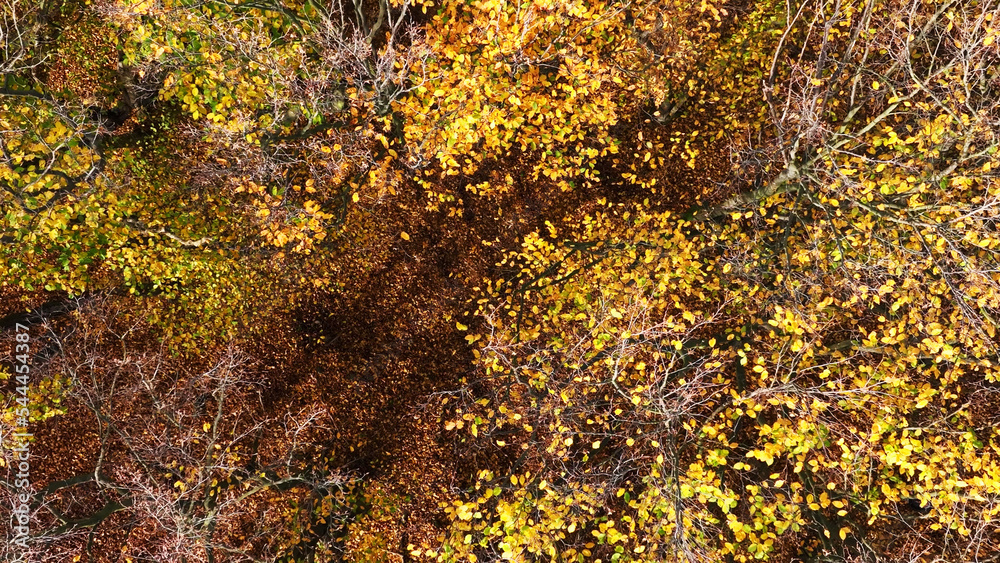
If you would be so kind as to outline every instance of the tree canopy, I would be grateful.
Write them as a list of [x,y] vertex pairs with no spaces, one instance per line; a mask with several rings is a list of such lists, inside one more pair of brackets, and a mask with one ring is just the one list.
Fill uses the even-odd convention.
[[[35,561],[580,561],[991,561],[1000,556],[1000,436],[996,431],[1000,391],[1000,104],[1000,4],[995,0],[611,0],[601,1],[263,0],[7,0],[0,7],[0,357],[2,514],[27,505],[30,535],[10,530],[3,557]],[[17,478],[18,445],[30,430],[31,476]]]

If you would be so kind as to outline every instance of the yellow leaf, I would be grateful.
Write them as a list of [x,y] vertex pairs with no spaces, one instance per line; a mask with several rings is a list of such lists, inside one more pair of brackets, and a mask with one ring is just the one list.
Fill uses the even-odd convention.
[[405,232],[401,232],[401,238],[408,241],[410,240],[410,236],[404,231]]
[[456,322],[456,326],[458,330],[463,331],[467,330],[468,328],[469,327],[459,322]]
[[211,428],[211,423],[207,422],[206,421],[203,425],[203,431],[208,432]]

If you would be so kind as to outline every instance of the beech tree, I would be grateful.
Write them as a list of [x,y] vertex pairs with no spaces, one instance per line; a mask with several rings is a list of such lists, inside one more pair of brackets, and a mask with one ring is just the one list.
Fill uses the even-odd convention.
[[[24,552],[27,561],[69,560],[95,556],[93,539],[100,526],[122,526],[130,537],[128,556],[140,561],[274,561],[277,557],[298,558],[335,547],[352,510],[348,502],[353,479],[331,467],[316,445],[329,430],[327,411],[313,406],[272,421],[257,414],[259,383],[245,378],[247,356],[233,346],[221,348],[202,370],[183,371],[180,364],[165,356],[165,348],[132,349],[130,343],[145,329],[143,321],[130,321],[125,310],[106,297],[90,297],[80,303],[70,323],[44,324],[52,357],[42,364],[36,361],[33,379],[54,382],[35,386],[43,390],[57,385],[63,392],[35,393],[32,424],[41,423],[50,407],[63,410],[78,405],[88,410],[95,427],[79,430],[99,442],[87,471],[38,487],[31,501],[31,535],[27,552],[9,541],[4,547],[9,558]],[[11,496],[18,491],[5,480],[3,494]],[[4,451],[5,463],[13,463],[12,452]]]
[[[674,560],[762,559],[793,551],[858,560],[884,556],[871,529],[915,529],[914,551],[949,558],[986,561],[998,547],[985,539],[997,506],[996,436],[987,414],[971,406],[977,398],[993,402],[996,374],[997,277],[995,223],[996,109],[989,92],[995,78],[995,4],[807,2],[789,6],[763,87],[770,122],[739,153],[747,164],[740,172],[745,192],[682,216],[619,208],[531,235],[507,258],[517,275],[491,284],[480,302],[483,328],[473,333],[482,380],[489,393],[462,402],[450,427],[471,427],[472,439],[514,449],[516,461],[508,475],[481,472],[474,491],[448,509],[455,523],[438,558]],[[933,539],[940,529],[951,530],[948,542]]]

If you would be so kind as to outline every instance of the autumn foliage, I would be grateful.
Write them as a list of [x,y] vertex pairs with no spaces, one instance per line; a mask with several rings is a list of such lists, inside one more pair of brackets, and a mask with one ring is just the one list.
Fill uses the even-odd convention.
[[[7,438],[18,429],[16,362],[31,363],[32,511],[29,547],[7,541],[0,554],[36,561],[578,561],[991,561],[1000,556],[1000,438],[996,430],[1000,391],[1000,154],[1000,3],[994,0],[751,0],[301,1],[67,0],[0,4],[0,186],[1,474],[16,463]],[[18,357],[16,331],[31,335],[31,356]],[[0,496],[15,497],[7,475]]]

